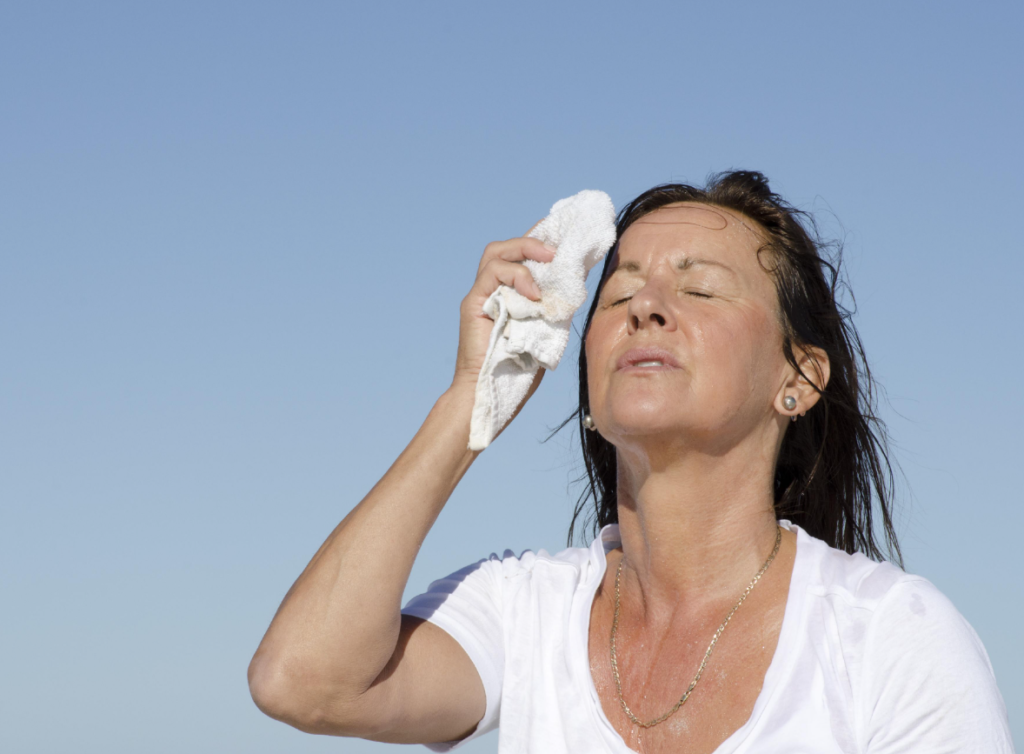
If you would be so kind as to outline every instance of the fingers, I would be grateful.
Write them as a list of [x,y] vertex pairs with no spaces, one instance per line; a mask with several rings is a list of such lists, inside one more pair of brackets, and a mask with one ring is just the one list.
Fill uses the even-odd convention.
[[544,263],[551,262],[554,258],[555,251],[536,239],[522,237],[499,242],[492,242],[486,246],[478,269],[478,274],[491,261],[496,259],[511,262],[519,262],[528,259]]
[[528,259],[543,263],[552,262],[556,251],[536,239],[523,237],[488,244],[482,256],[472,294],[485,298],[489,296],[502,284],[513,288],[522,295],[532,300],[539,300],[541,296],[540,291],[529,270],[521,262]]
[[[483,253],[472,288],[461,303],[459,348],[456,359],[456,371],[453,383],[472,385],[475,389],[493,329],[493,321],[483,310],[483,304],[502,285],[508,286],[526,298],[537,302],[541,297],[541,292],[529,268],[522,263],[528,259],[540,263],[548,263],[554,260],[556,251],[534,238],[523,237],[488,244]],[[539,377],[530,390],[535,390]]]
[[522,295],[532,300],[540,300],[541,293],[528,268],[518,263],[498,258],[494,258],[484,264],[474,285],[475,293],[484,298],[488,297],[502,284],[513,288]]

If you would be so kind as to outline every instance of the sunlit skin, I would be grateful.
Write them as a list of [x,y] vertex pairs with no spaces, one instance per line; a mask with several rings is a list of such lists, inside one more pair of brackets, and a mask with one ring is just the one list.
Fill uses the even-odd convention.
[[[777,296],[758,224],[729,210],[692,203],[661,208],[631,225],[623,235],[585,338],[590,409],[598,430],[617,450],[619,518],[623,547],[609,554],[608,570],[592,609],[590,640],[591,668],[605,714],[630,746],[645,751],[710,752],[748,720],[778,641],[795,553],[795,536],[785,531],[779,556],[722,635],[695,693],[671,719],[653,728],[641,731],[621,711],[609,662],[609,632],[613,608],[615,571],[624,557],[618,650],[623,696],[640,718],[651,720],[671,708],[690,682],[714,632],[771,551],[776,534],[772,486],[775,461],[788,422],[814,407],[819,394],[784,358]],[[662,348],[678,365],[620,367],[620,357],[639,345]],[[800,351],[804,373],[828,375],[827,358],[819,351]],[[781,401],[789,394],[798,400],[790,410]]]
[[[817,393],[784,360],[772,279],[757,261],[758,225],[729,211],[688,204],[653,212],[622,234],[616,271],[604,288],[585,343],[589,369],[590,408],[600,432],[617,447],[619,516],[622,547],[608,554],[608,570],[592,604],[588,643],[591,672],[603,712],[630,748],[647,752],[711,752],[749,718],[777,644],[796,549],[787,533],[775,562],[732,620],[691,699],[671,719],[645,732],[631,724],[619,706],[609,659],[615,570],[624,564],[617,652],[624,696],[644,720],[669,710],[690,682],[712,635],[773,547],[776,531],[772,506],[772,473],[779,444],[790,419],[813,408]],[[290,588],[250,663],[248,678],[254,701],[267,714],[305,731],[403,743],[458,740],[473,730],[486,711],[485,689],[471,659],[452,636],[434,624],[400,614],[400,605],[416,555],[451,494],[479,452],[466,448],[478,376],[494,325],[481,306],[503,284],[536,301],[541,295],[524,261],[550,262],[555,252],[534,239],[518,238],[487,244],[473,285],[460,306],[459,349],[451,387],[441,396],[412,440],[376,485],[337,526]],[[659,346],[676,367],[634,365],[619,370],[618,359],[636,345]],[[798,400],[791,410],[781,404],[786,394]]]

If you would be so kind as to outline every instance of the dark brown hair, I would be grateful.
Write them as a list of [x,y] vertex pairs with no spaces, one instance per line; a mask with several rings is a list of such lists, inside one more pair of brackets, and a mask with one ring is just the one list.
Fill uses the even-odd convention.
[[[703,189],[683,184],[665,184],[646,191],[623,208],[617,218],[617,238],[638,218],[673,202],[696,202],[731,209],[759,223],[768,239],[758,256],[774,280],[778,295],[785,359],[813,385],[821,383],[802,372],[793,349],[802,345],[820,348],[828,355],[831,374],[818,403],[805,417],[787,427],[774,473],[775,514],[804,528],[809,534],[849,553],[861,552],[878,561],[886,557],[902,566],[901,553],[892,522],[894,479],[886,428],[876,414],[878,390],[867,363],[862,342],[839,295],[846,286],[840,274],[841,246],[822,242],[813,218],[776,195],[761,172],[730,171],[712,175]],[[585,340],[616,247],[607,255],[599,286],[586,319],[579,355],[579,407],[555,431],[577,420],[584,461],[586,486],[576,504],[568,535],[571,546],[576,526],[591,501],[593,513],[584,517],[594,530],[618,521],[616,449],[597,432],[586,431],[582,421],[589,405]],[[885,542],[884,551],[875,537],[875,525],[880,522]]]

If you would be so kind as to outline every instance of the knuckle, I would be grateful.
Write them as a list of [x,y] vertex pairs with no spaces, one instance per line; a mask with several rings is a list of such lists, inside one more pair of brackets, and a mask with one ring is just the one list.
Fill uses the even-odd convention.
[[515,268],[520,266],[499,258],[494,258],[487,263],[487,268],[492,275],[498,276],[515,274]]

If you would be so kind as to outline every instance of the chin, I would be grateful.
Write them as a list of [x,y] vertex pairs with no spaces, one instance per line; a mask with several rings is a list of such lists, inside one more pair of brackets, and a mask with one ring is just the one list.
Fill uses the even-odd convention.
[[651,402],[627,407],[618,407],[610,412],[606,421],[609,435],[635,437],[646,435],[678,434],[685,431],[686,426],[692,423],[682,415],[678,401],[670,407],[660,403]]

